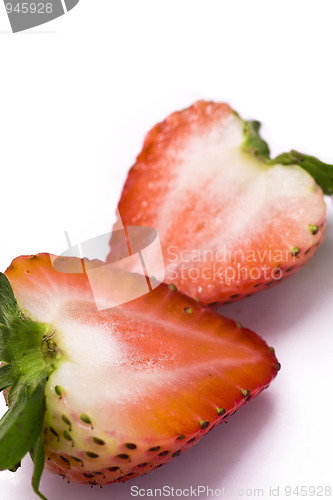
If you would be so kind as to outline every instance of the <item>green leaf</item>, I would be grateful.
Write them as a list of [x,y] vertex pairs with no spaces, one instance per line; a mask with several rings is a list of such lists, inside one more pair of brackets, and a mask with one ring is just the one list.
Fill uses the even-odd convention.
[[24,385],[19,392],[15,402],[4,415],[0,422],[0,470],[4,470],[9,468],[13,468],[29,451],[42,433],[45,408],[44,394],[47,378],[43,378],[36,386],[30,394]]
[[0,323],[8,325],[8,320],[14,315],[18,315],[18,309],[17,302],[15,298],[10,284],[6,276],[2,273],[0,273]]
[[32,482],[33,489],[36,494],[43,500],[47,500],[45,496],[39,491],[39,486],[45,463],[44,442],[42,432],[38,438],[33,449],[31,452],[31,456],[34,462],[34,468]]
[[0,367],[0,392],[14,384],[16,381],[15,375],[13,374],[11,365],[8,364]]
[[327,164],[312,156],[300,153],[294,150],[293,150],[288,153],[284,153],[269,162],[273,164],[292,165],[298,165],[309,173],[321,188],[325,194],[333,194],[333,165]]

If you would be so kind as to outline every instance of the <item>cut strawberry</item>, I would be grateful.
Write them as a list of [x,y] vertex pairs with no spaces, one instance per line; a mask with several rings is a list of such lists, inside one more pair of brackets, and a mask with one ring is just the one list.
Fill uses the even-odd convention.
[[[315,158],[292,151],[270,160],[268,146],[259,136],[260,123],[243,121],[227,104],[199,101],[187,109],[172,114],[148,133],[142,151],[130,171],[119,204],[119,210],[124,226],[150,226],[157,230],[162,246],[166,273],[165,282],[174,284],[182,292],[205,303],[233,301],[255,293],[294,273],[309,260],[323,240],[326,210],[322,192],[333,193],[333,166],[324,164]],[[113,257],[118,250],[111,240]]]
[[[90,288],[89,271],[76,274],[55,271],[49,254],[16,258],[0,280],[1,303],[0,314],[0,359],[7,364],[0,368],[1,390],[11,387],[8,397],[9,409],[0,424],[0,469],[14,469],[30,449],[35,462],[34,487],[38,493],[38,484],[46,455],[46,468],[76,482],[98,485],[133,478],[159,467],[185,451],[210,430],[269,385],[280,367],[272,349],[256,334],[179,293],[173,287],[162,284],[150,293],[118,307],[98,311],[94,299],[94,292],[111,294],[105,284],[108,273],[119,272],[119,286],[136,286],[136,276],[101,265],[94,281],[94,290]],[[68,257],[67,261],[78,270],[82,267],[79,259]],[[91,269],[96,263],[85,261],[85,269]]]

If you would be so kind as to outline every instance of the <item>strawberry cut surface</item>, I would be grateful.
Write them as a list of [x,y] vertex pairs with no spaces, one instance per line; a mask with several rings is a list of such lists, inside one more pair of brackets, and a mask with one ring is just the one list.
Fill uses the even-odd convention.
[[[259,136],[259,122],[244,122],[227,104],[199,101],[183,111],[175,112],[158,124],[147,134],[143,148],[129,174],[118,205],[120,215],[125,226],[150,226],[157,230],[162,246],[167,283],[174,283],[180,291],[206,304],[238,300],[275,284],[294,273],[308,261],[320,245],[324,237],[326,208],[322,192],[331,193],[333,188],[333,167],[314,158],[293,151],[273,159],[269,158],[268,146]],[[118,252],[111,238],[112,255]]]
[[[280,367],[273,350],[256,334],[178,292],[175,287],[162,284],[146,295],[120,306],[98,311],[87,272],[75,274],[55,271],[49,253],[16,258],[1,278],[2,330],[1,344],[6,338],[9,347],[0,349],[1,361],[8,363],[0,369],[1,388],[12,387],[9,392],[9,412],[13,412],[18,392],[7,373],[15,374],[22,382],[30,400],[41,384],[39,374],[31,375],[28,361],[25,373],[20,360],[39,355],[40,373],[44,374],[45,402],[37,455],[41,463],[44,452],[46,469],[64,476],[69,480],[92,485],[122,481],[139,476],[161,466],[188,449],[205,434],[269,385]],[[118,270],[120,286],[136,286],[136,276]],[[36,331],[36,344],[25,340],[30,330]],[[17,302],[17,313],[6,283],[7,277]],[[101,279],[99,293],[103,295],[106,279]],[[116,272],[103,265],[101,273]],[[17,326],[14,334],[11,329],[14,321]],[[15,346],[10,343],[10,335],[15,341]],[[77,263],[80,259],[70,258]]]

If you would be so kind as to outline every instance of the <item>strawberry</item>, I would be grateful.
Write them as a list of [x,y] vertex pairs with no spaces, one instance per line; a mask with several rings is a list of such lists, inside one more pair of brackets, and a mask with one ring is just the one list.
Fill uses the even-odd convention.
[[[156,469],[184,452],[208,432],[269,385],[280,367],[272,349],[253,332],[184,296],[173,287],[162,284],[146,295],[117,307],[97,310],[94,295],[111,297],[107,282],[116,276],[120,287],[136,287],[138,277],[121,270],[114,271],[108,266],[85,260],[83,269],[81,260],[76,258],[57,259],[49,254],[18,257],[0,278],[0,360],[7,363],[0,368],[1,390],[8,388],[8,411],[0,422],[0,469],[15,469],[24,455],[30,451],[35,463],[33,485],[36,493],[45,498],[38,490],[45,459],[46,469],[72,481],[94,485],[125,481]],[[95,271],[93,289],[90,285],[91,268]],[[55,269],[56,260],[64,272]]]
[[[324,238],[326,209],[322,192],[333,193],[333,166],[324,164],[315,158],[292,151],[270,160],[268,146],[259,136],[260,122],[243,121],[227,104],[199,101],[187,109],[172,114],[152,129],[146,137],[143,148],[127,178],[118,207],[124,226],[150,226],[157,230],[161,243],[165,265],[165,282],[174,284],[181,291],[205,304],[229,302],[243,298],[275,284],[299,270],[314,254]],[[112,256],[117,254],[117,246],[111,238]]]

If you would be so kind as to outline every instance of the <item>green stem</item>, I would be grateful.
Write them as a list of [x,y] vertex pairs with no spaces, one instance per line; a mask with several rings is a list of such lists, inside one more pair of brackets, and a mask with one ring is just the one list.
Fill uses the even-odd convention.
[[313,177],[316,182],[322,189],[324,193],[329,195],[333,193],[333,165],[325,163],[316,158],[316,157],[300,153],[294,150],[278,155],[275,159],[271,160],[273,164],[292,165],[298,165],[309,173]]
[[271,160],[269,149],[267,144],[261,137],[259,132],[261,125],[259,121],[243,121],[243,127],[244,141],[242,146],[242,150],[257,157],[269,165],[273,165],[278,164],[287,166],[290,165],[298,165],[310,174],[316,182],[322,189],[324,193],[329,195],[333,193],[333,165],[324,163],[315,157],[298,152],[294,150],[287,153],[283,153]]

